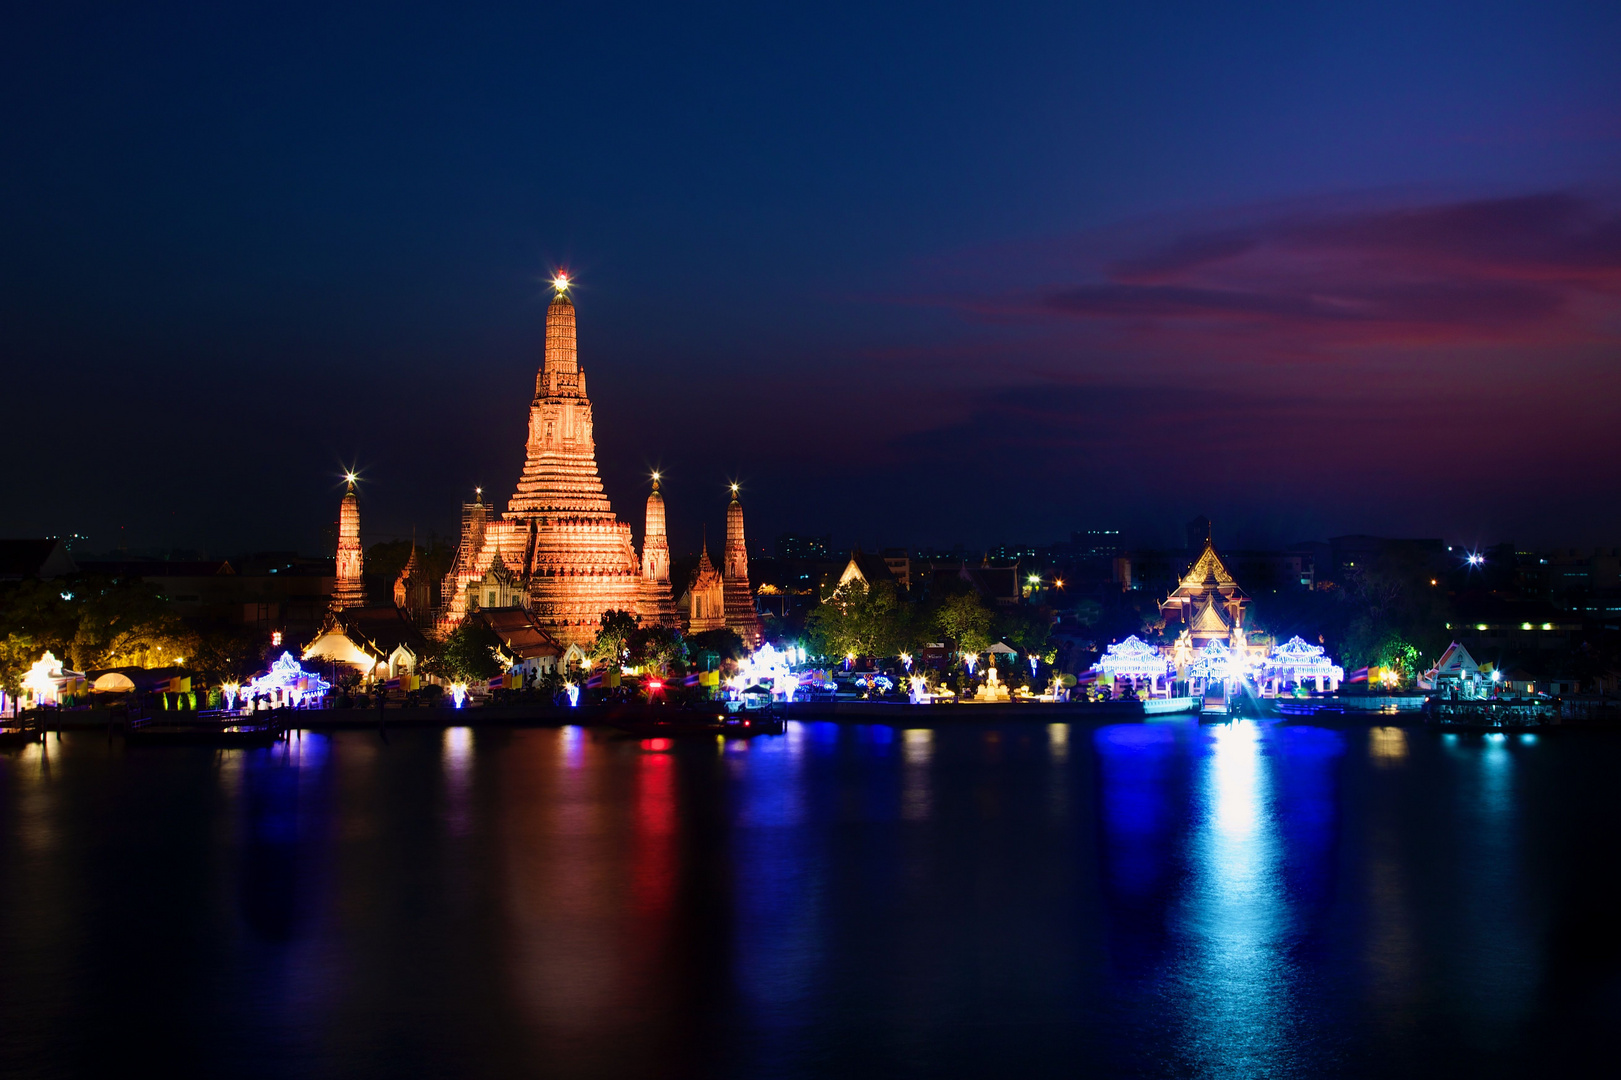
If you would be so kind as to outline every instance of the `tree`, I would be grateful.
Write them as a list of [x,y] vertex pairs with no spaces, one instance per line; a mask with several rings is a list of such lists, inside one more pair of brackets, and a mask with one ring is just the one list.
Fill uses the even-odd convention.
[[166,598],[150,583],[138,579],[78,580],[71,591],[77,607],[77,624],[69,650],[72,666],[78,670],[133,665],[159,667],[174,663],[195,651],[196,637],[170,609]]
[[622,659],[638,626],[638,619],[634,614],[622,610],[610,609],[602,613],[600,625],[592,654],[594,658],[617,663]]
[[1042,656],[1047,652],[1052,636],[1053,619],[1050,611],[1046,608],[1024,606],[1005,610],[998,621],[998,630],[1003,640],[1013,647],[1029,655]]
[[934,624],[943,638],[954,643],[959,651],[965,654],[978,654],[994,643],[990,633],[994,623],[994,613],[983,605],[978,594],[972,591],[964,591],[942,597],[934,611]]
[[646,667],[657,675],[664,676],[670,674],[675,667],[684,671],[688,660],[687,646],[679,629],[665,626],[654,626],[637,630],[632,636],[630,645],[633,661]]
[[806,621],[806,632],[814,652],[826,656],[843,656],[851,653],[861,656],[892,656],[900,652],[909,636],[909,611],[899,599],[893,581],[880,581],[870,586],[856,578],[838,588],[828,599],[809,614]]
[[1406,670],[1410,654],[1437,658],[1450,640],[1444,625],[1452,619],[1444,591],[1429,585],[1429,569],[1420,556],[1393,553],[1368,566],[1358,566],[1351,574],[1340,597],[1353,613],[1346,630],[1343,645],[1343,660],[1346,668],[1383,663]]
[[423,668],[429,674],[459,682],[472,682],[489,679],[503,672],[505,666],[495,657],[502,644],[499,638],[480,618],[466,618],[447,639],[438,654],[424,663]]
[[34,639],[26,635],[13,632],[0,639],[0,690],[13,697],[19,695],[22,680],[33,664],[40,659],[45,650],[36,645]]
[[686,639],[690,656],[696,658],[709,654],[714,656],[717,662],[733,661],[741,659],[745,652],[744,642],[737,633],[727,628],[721,628],[690,635]]

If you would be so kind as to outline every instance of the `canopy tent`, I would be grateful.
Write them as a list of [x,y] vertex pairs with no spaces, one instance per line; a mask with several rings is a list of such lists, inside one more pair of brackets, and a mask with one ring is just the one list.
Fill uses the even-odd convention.
[[1132,635],[1120,642],[1109,645],[1096,667],[1103,676],[1154,680],[1165,677],[1169,673],[1170,665],[1160,650]]
[[1323,647],[1310,644],[1298,636],[1294,636],[1287,643],[1276,647],[1263,663],[1268,678],[1299,684],[1315,680],[1320,686],[1325,680],[1336,686],[1345,679],[1342,667],[1333,663]]

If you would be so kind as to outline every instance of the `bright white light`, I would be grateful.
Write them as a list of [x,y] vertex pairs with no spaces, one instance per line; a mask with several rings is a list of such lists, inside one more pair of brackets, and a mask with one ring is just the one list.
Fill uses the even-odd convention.
[[467,696],[468,690],[467,684],[462,682],[456,682],[451,684],[449,688],[453,699],[453,704],[454,708],[460,709],[463,705]]
[[54,701],[56,693],[56,679],[62,676],[63,666],[48,649],[41,659],[32,665],[21,683],[23,689],[32,692],[36,702]]
[[560,293],[566,291],[570,284],[570,280],[566,272],[559,272],[553,279],[552,284],[555,290]]

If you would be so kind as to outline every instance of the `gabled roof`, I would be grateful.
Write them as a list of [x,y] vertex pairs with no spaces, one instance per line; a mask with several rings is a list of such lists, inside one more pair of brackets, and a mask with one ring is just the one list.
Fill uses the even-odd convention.
[[520,660],[547,656],[556,657],[563,656],[563,646],[548,633],[530,610],[520,607],[486,608],[473,613],[472,617],[481,619],[501,641],[506,651]]
[[869,587],[881,581],[896,581],[894,573],[880,556],[858,550],[853,550],[835,585],[840,586],[858,577]]
[[1449,646],[1433,671],[1438,676],[1473,674],[1479,675],[1479,666],[1464,646],[1454,641]]
[[1232,623],[1223,606],[1215,603],[1220,594],[1210,593],[1203,601],[1190,622],[1190,631],[1194,633],[1216,633],[1225,635],[1231,631]]
[[1211,541],[1207,540],[1203,551],[1181,580],[1182,587],[1193,589],[1201,588],[1213,577],[1218,586],[1225,587],[1236,587],[1236,582],[1215,550]]
[[379,657],[386,657],[402,645],[418,656],[422,656],[429,646],[425,637],[411,621],[407,613],[393,604],[345,608],[332,616],[333,621],[355,645]]
[[932,585],[950,584],[954,580],[967,581],[981,597],[999,601],[1016,601],[1021,597],[1017,567],[970,567],[962,565],[954,569],[936,567],[930,578]]

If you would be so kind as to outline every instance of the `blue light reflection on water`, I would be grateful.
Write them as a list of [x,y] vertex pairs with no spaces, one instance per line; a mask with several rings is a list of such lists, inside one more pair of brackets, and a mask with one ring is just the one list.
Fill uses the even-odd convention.
[[[1180,721],[1142,725],[955,724],[929,727],[792,723],[783,737],[680,742],[658,751],[581,728],[303,735],[267,751],[160,755],[110,750],[104,738],[74,738],[0,759],[0,803],[12,826],[0,855],[0,899],[12,914],[0,998],[20,1013],[0,1048],[46,1045],[48,1011],[27,1011],[35,988],[64,985],[55,957],[106,957],[102,979],[126,1000],[157,951],[120,932],[87,951],[78,936],[117,923],[92,905],[105,894],[142,922],[176,910],[209,933],[171,934],[162,951],[169,999],[206,1011],[199,988],[256,1004],[211,1035],[221,1065],[253,1045],[258,1074],[283,1075],[337,1046],[358,1066],[380,1051],[394,1067],[476,1061],[499,1045],[501,1062],[471,1074],[624,1075],[671,1063],[692,1076],[1135,1074],[1299,1076],[1507,1071],[1537,1039],[1536,1002],[1547,996],[1544,938],[1563,849],[1544,846],[1529,873],[1525,831],[1543,809],[1526,794],[1535,779],[1558,793],[1599,772],[1562,732],[1533,741],[1349,725]],[[102,864],[141,887],[126,894],[74,886],[74,875]],[[143,845],[107,846],[105,804]],[[132,874],[165,843],[163,874]],[[390,1021],[428,1005],[435,1023]]]

